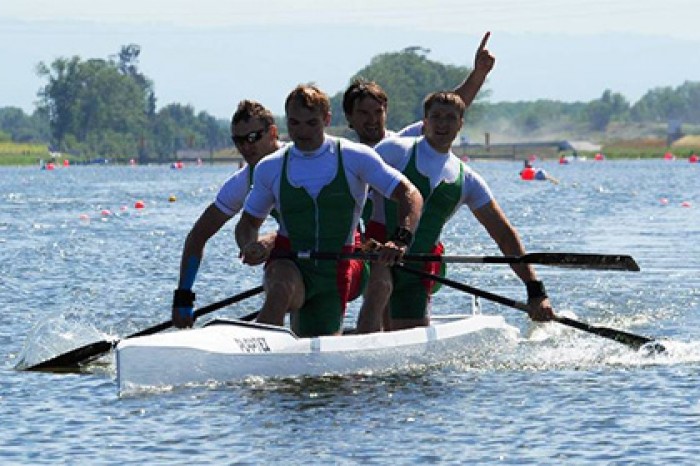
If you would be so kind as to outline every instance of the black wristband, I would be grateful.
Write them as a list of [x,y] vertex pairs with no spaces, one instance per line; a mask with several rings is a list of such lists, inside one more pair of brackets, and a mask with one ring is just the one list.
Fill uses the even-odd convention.
[[411,245],[413,241],[413,233],[409,229],[402,227],[397,227],[394,233],[390,239],[392,241],[398,241],[403,243],[407,246]]
[[525,283],[527,291],[528,300],[544,298],[548,298],[543,282],[538,280],[532,280],[534,281],[529,281]]
[[195,295],[191,290],[181,289],[177,289],[174,291],[173,302],[173,307],[175,308],[190,307],[194,307]]

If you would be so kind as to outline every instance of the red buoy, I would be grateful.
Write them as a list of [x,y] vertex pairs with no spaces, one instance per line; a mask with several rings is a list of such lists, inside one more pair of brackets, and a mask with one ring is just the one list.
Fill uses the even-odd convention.
[[530,167],[525,167],[520,173],[521,179],[524,180],[534,180],[536,172],[534,168]]

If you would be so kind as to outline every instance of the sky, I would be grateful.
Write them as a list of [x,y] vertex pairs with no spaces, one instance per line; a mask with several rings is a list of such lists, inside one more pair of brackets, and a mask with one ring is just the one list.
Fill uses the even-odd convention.
[[0,107],[17,106],[30,113],[34,109],[38,90],[47,83],[34,72],[39,61],[49,64],[57,57],[106,58],[118,52],[121,46],[133,43],[141,45],[140,70],[154,81],[158,107],[177,102],[228,120],[239,100],[253,97],[281,115],[286,94],[298,83],[315,82],[330,95],[342,92],[353,74],[369,64],[374,56],[416,45],[429,49],[428,58],[453,65],[472,66],[475,49],[485,31],[492,33],[488,46],[497,63],[484,87],[490,91],[489,102],[553,99],[569,102],[598,99],[606,89],[623,94],[632,104],[654,87],[676,87],[687,81],[700,81],[700,2],[696,0],[434,0],[315,0],[196,0],[121,0],[117,3],[95,0],[0,0]]

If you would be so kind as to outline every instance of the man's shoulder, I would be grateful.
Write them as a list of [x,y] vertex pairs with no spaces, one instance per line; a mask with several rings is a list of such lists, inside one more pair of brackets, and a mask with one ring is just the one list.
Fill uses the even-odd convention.
[[395,137],[391,138],[386,138],[379,143],[375,146],[375,150],[380,153],[384,151],[406,151],[412,148],[416,141],[416,138],[410,137]]
[[401,129],[397,134],[397,136],[402,137],[420,137],[423,133],[423,129],[424,125],[422,120],[419,120]]
[[371,154],[375,153],[374,149],[366,145],[346,138],[340,137],[334,137],[333,139],[337,144],[339,143],[342,151],[345,153],[351,152],[360,153]]
[[283,145],[278,149],[271,153],[263,157],[257,164],[255,170],[257,171],[270,169],[267,167],[276,167],[282,160],[287,151],[290,146],[288,145]]

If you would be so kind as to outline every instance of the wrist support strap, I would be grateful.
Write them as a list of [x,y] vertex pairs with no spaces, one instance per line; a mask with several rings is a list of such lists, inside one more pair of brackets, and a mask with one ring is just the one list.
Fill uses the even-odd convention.
[[174,292],[173,303],[173,307],[177,308],[190,307],[194,307],[195,295],[191,290],[181,289],[176,289]]
[[525,283],[527,291],[528,300],[546,298],[548,297],[543,282],[538,280],[532,280],[534,281],[529,281]]
[[391,241],[397,241],[401,242],[407,246],[410,247],[413,241],[413,234],[408,228],[398,227],[395,231],[391,238]]

